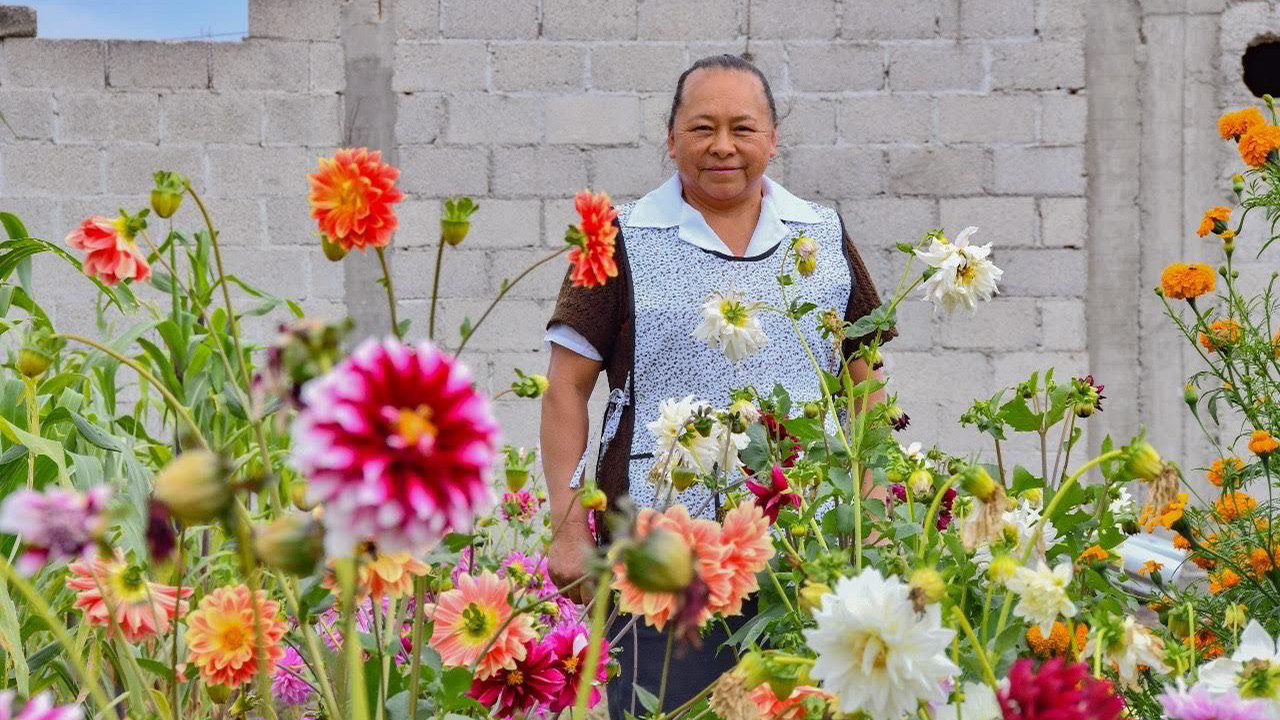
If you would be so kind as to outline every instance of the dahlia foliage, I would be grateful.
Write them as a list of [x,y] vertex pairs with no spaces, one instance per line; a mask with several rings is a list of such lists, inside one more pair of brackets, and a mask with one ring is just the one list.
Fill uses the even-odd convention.
[[[466,353],[522,273],[503,282],[493,305],[455,330],[437,327],[441,272],[410,315],[398,300],[385,251],[398,231],[399,171],[369,149],[341,149],[306,179],[318,254],[339,262],[350,249],[378,251],[390,323],[374,329],[304,317],[301,306],[249,285],[223,263],[215,206],[197,231],[147,228],[151,213],[169,219],[186,198],[210,210],[184,177],[158,172],[150,210],[84,219],[65,239],[71,253],[27,236],[16,216],[0,215],[11,237],[0,265],[4,320],[15,347],[1,413],[0,640],[5,669],[0,718],[64,720],[115,715],[137,718],[578,718],[610,697],[645,718],[944,720],[1280,719],[1280,545],[1273,516],[1280,429],[1280,309],[1270,287],[1249,298],[1250,267],[1236,271],[1233,252],[1268,250],[1246,238],[1247,216],[1280,222],[1280,132],[1270,108],[1224,115],[1218,130],[1242,157],[1232,204],[1213,204],[1188,232],[1215,244],[1218,261],[1170,264],[1157,291],[1198,363],[1182,393],[1214,456],[1165,459],[1143,434],[1084,447],[1089,424],[1125,400],[1105,378],[1044,370],[1006,379],[955,419],[983,445],[957,453],[911,440],[936,399],[885,393],[900,305],[925,300],[939,313],[980,312],[1004,277],[977,228],[928,230],[897,246],[903,273],[891,296],[861,318],[807,301],[824,257],[817,239],[797,235],[779,246],[770,288],[714,287],[680,331],[727,358],[729,392],[715,398],[678,394],[631,423],[655,450],[633,459],[631,484],[650,483],[646,508],[605,494],[589,470],[572,499],[541,473],[537,451],[503,446],[494,409],[542,397],[549,379]],[[55,249],[99,285],[105,321],[129,328],[107,344],[54,330],[42,296],[16,273],[31,254]],[[591,294],[625,269],[618,211],[604,192],[581,191],[562,246],[535,263],[566,256],[564,292]],[[692,696],[617,682],[622,655],[639,629],[665,636],[668,663],[700,647],[733,667]],[[812,397],[750,383],[757,354],[798,330],[807,343],[793,373],[816,373]],[[581,548],[583,576],[557,587],[564,519],[547,512],[553,504],[596,531],[598,547]],[[442,207],[438,256],[447,264],[481,206],[453,197]],[[240,326],[246,316],[286,317],[266,344]]]

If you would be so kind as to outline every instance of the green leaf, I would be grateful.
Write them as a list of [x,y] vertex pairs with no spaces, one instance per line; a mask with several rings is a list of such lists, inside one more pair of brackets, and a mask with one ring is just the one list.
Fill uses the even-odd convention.
[[[388,720],[409,720],[409,692],[405,691],[389,697],[385,705]],[[430,720],[434,714],[431,702],[419,701],[417,708],[415,720]]]
[[649,713],[654,714],[658,713],[658,698],[639,684],[637,683],[632,685],[636,698],[639,702]]
[[839,505],[826,513],[822,520],[823,531],[832,535],[842,535],[852,533],[855,526],[855,514],[851,505]]
[[441,679],[442,692],[444,696],[461,696],[469,689],[472,681],[472,675],[468,668],[464,667],[451,667],[443,672]]
[[0,212],[0,224],[2,224],[9,238],[13,240],[28,238],[29,234],[24,225],[15,214],[7,212]]
[[1033,412],[1022,397],[1018,396],[1004,404],[1000,409],[999,415],[1003,422],[1015,430],[1021,432],[1039,432],[1044,416]]
[[72,485],[66,467],[66,461],[64,448],[60,443],[41,437],[33,435],[19,428],[4,418],[0,416],[0,431],[13,442],[24,445],[31,451],[52,461],[57,469],[57,477],[60,484],[69,489]]
[[0,642],[9,660],[13,662],[16,678],[18,692],[24,695],[30,695],[30,673],[18,620],[16,607],[8,591],[7,583],[0,579]]
[[77,413],[69,411],[73,422],[82,438],[87,442],[102,449],[115,452],[121,451],[124,447],[121,441],[92,423]]
[[1028,470],[1023,465],[1016,465],[1013,471],[1011,493],[1016,495],[1028,489],[1037,488],[1042,488],[1044,485],[1044,480],[1036,476]]

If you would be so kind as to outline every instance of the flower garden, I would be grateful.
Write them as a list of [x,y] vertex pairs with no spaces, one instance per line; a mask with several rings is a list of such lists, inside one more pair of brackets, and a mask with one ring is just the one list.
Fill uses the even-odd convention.
[[[957,420],[989,438],[993,463],[895,439],[911,420],[878,376],[855,382],[848,362],[880,366],[880,339],[893,330],[900,303],[930,301],[941,313],[980,312],[1002,279],[978,228],[929,230],[901,249],[901,281],[876,312],[847,324],[834,309],[788,300],[777,308],[725,287],[708,298],[692,334],[737,362],[769,342],[758,318],[780,312],[795,329],[817,326],[832,344],[869,337],[836,373],[812,363],[822,397],[791,397],[779,387],[739,387],[726,408],[691,397],[668,399],[646,425],[659,444],[652,473],[658,508],[613,507],[589,478],[576,497],[608,535],[579,580],[556,587],[543,557],[556,530],[536,452],[502,445],[488,399],[472,384],[464,350],[522,275],[509,282],[453,349],[432,343],[437,318],[400,319],[385,253],[397,228],[398,170],[367,149],[342,149],[308,177],[320,252],[336,263],[355,250],[380,258],[393,331],[384,338],[355,338],[349,325],[307,319],[291,301],[243,284],[222,261],[217,214],[181,175],[159,171],[146,208],[86,219],[60,242],[29,237],[19,217],[0,213],[8,239],[0,245],[0,328],[15,340],[4,371],[0,458],[0,717],[28,720],[230,718],[584,718],[617,692],[638,718],[752,720],[839,718],[950,720],[1280,719],[1280,538],[1274,537],[1280,420],[1280,305],[1274,286],[1240,287],[1234,254],[1267,254],[1280,221],[1280,127],[1269,101],[1220,118],[1221,138],[1237,145],[1243,168],[1233,179],[1236,205],[1210,208],[1196,234],[1221,238],[1216,262],[1169,265],[1158,289],[1170,322],[1202,360],[1184,388],[1186,404],[1219,454],[1208,469],[1181,465],[1146,437],[1107,438],[1095,455],[1081,441],[1085,424],[1104,409],[1104,377],[1061,378],[1049,367],[980,400]],[[749,606],[755,609],[725,645],[737,664],[690,700],[663,713],[667,674],[657,692],[617,684],[616,639],[641,622],[667,634],[667,660]],[[146,319],[123,336],[102,340],[58,331],[32,291],[32,256],[56,254],[98,286],[102,303]],[[576,286],[602,286],[617,277],[615,212],[606,193],[582,191],[562,247],[537,264],[563,257]],[[814,274],[818,245],[799,236],[777,258],[781,297]],[[459,197],[442,212],[438,258],[466,240],[477,204]],[[241,319],[282,307],[298,316],[262,346],[241,335]],[[1153,535],[1171,542],[1177,562],[1149,561],[1126,573],[1127,544]],[[715,521],[669,499],[698,483],[725,499]],[[1001,447],[1019,434],[1039,442],[1040,464],[1007,466]],[[548,379],[518,370],[506,393],[537,402]],[[206,225],[184,230],[165,222],[183,202],[197,205]],[[1270,237],[1238,236],[1248,214],[1265,214]],[[1193,498],[1188,476],[1204,472],[1216,495]],[[163,303],[138,299],[142,284],[163,293]],[[235,307],[231,287],[255,306]]]

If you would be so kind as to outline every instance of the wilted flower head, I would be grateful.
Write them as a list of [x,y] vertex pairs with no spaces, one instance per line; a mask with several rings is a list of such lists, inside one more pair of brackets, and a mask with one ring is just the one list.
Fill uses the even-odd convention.
[[29,490],[19,490],[6,497],[0,507],[0,531],[20,536],[24,544],[24,549],[17,562],[17,570],[26,575],[34,574],[50,561],[73,560],[89,557],[105,528],[104,510],[111,493],[107,486],[97,486],[83,493],[53,488],[40,492]]
[[971,311],[975,310],[979,300],[986,301],[998,292],[997,283],[1004,272],[988,259],[991,249],[991,243],[981,246],[970,246],[969,239],[979,229],[973,226],[965,228],[952,243],[939,235],[932,236],[928,249],[914,251],[917,256],[935,271],[921,286],[923,292],[922,299],[932,302],[936,309],[943,309],[949,316],[962,306]]
[[114,219],[103,217],[91,217],[82,221],[81,225],[66,236],[66,242],[70,247],[87,252],[82,267],[85,274],[111,286],[123,280],[146,281],[150,275],[150,267],[143,252],[138,248],[135,238],[138,231],[147,225],[142,218],[146,213],[145,209],[137,216],[130,216],[122,211],[120,216]]
[[[341,342],[353,326],[349,319],[339,323],[305,318],[291,323],[280,323],[276,337],[266,350],[266,362],[253,379],[251,390],[254,415],[261,417],[269,410],[268,403],[273,400],[279,400],[283,409],[297,410],[301,408],[301,388],[308,381],[325,373],[337,363],[341,356]],[[286,413],[280,413],[276,418],[282,428]]]
[[805,236],[798,236],[791,242],[795,255],[796,269],[799,274],[806,277],[812,275],[817,266],[817,257],[819,250],[817,242],[812,238]]
[[760,303],[747,302],[740,292],[730,290],[726,292],[713,292],[702,305],[702,321],[693,332],[694,337],[718,349],[732,362],[737,362],[759,350],[769,340],[759,321]]
[[371,151],[366,148],[345,148],[337,151],[333,158],[320,158],[317,172],[308,176],[310,187],[308,198],[312,217],[316,220],[322,236],[337,244],[345,251],[386,247],[398,226],[398,220],[392,206],[403,200],[403,194],[395,185],[400,170],[382,161],[380,151]]
[[1100,643],[1103,657],[1111,663],[1120,682],[1127,687],[1137,688],[1139,666],[1145,666],[1155,673],[1168,673],[1169,669],[1164,662],[1164,641],[1130,616],[1126,616],[1122,622],[1099,625],[1097,631],[1091,635],[1083,653],[1085,657],[1091,657]]
[[1091,374],[1081,378],[1072,378],[1073,402],[1073,410],[1077,417],[1084,418],[1090,417],[1093,413],[1102,411],[1102,400],[1106,398],[1102,393],[1104,385],[1095,383]]
[[672,454],[668,470],[684,469],[696,473],[707,473],[720,459],[727,440],[729,453],[736,458],[736,452],[749,444],[746,433],[733,433],[716,418],[709,404],[690,395],[678,400],[673,398],[664,399],[658,406],[659,417],[645,426],[655,437],[655,457],[663,465],[668,454]]
[[529,522],[535,517],[540,505],[539,499],[527,490],[521,490],[515,493],[509,492],[503,493],[500,509],[501,515],[504,521],[512,521]]

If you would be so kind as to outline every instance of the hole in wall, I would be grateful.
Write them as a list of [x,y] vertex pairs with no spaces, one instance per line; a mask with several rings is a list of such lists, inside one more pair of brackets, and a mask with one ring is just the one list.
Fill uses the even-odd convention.
[[1256,40],[1242,55],[1243,79],[1248,89],[1257,97],[1267,94],[1280,98],[1280,38],[1269,37]]

